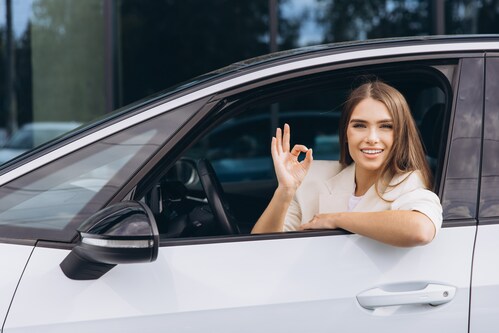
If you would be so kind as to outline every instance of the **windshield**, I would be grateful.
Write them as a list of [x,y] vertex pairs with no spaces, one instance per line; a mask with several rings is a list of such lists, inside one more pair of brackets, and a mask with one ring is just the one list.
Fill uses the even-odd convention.
[[50,163],[0,187],[0,232],[13,238],[34,239],[48,239],[69,242],[76,234],[76,227],[92,214],[102,208],[151,157],[192,114],[187,105],[126,129],[83,148]]

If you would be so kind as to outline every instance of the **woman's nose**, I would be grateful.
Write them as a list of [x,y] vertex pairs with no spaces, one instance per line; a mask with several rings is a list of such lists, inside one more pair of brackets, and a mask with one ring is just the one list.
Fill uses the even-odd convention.
[[373,128],[369,130],[368,135],[366,138],[366,142],[371,143],[377,143],[379,140],[379,136],[377,130]]

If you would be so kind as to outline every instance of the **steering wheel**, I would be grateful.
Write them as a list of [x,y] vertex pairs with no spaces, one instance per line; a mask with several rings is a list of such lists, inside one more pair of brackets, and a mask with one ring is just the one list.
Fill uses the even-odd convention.
[[197,164],[197,168],[201,184],[204,190],[210,207],[223,232],[230,235],[235,234],[239,234],[240,232],[234,218],[231,213],[228,205],[224,198],[223,189],[210,162],[205,159],[200,159]]

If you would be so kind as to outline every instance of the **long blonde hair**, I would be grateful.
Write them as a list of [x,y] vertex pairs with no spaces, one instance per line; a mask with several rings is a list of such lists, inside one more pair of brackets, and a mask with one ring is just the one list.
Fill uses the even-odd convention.
[[340,148],[340,163],[345,167],[354,162],[349,152],[347,138],[347,128],[354,109],[361,101],[367,98],[371,98],[384,104],[390,113],[393,122],[394,140],[392,148],[378,176],[378,180],[382,180],[391,179],[395,176],[404,174],[410,172],[419,171],[426,187],[431,189],[432,181],[431,172],[426,159],[419,133],[406,100],[402,94],[396,89],[385,83],[378,81],[374,81],[363,84],[351,92],[345,104],[340,120],[339,134]]

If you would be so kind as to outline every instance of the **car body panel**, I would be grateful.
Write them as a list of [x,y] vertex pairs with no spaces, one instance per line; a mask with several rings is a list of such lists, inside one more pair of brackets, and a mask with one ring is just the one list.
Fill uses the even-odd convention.
[[470,332],[476,333],[487,332],[495,332],[499,326],[499,308],[497,298],[499,294],[499,261],[496,259],[499,254],[499,242],[497,241],[499,236],[499,229],[497,225],[483,225],[478,228],[473,264],[472,291],[470,321]]
[[[436,240],[428,246],[411,248],[396,248],[356,235],[339,235],[318,237],[162,247],[156,262],[148,264],[120,265],[98,280],[78,281],[68,279],[57,265],[68,254],[67,250],[36,248],[24,275],[3,332],[31,332],[35,326],[37,332],[84,332],[91,328],[109,332],[136,332],[146,326],[166,329],[176,332],[216,331],[221,332],[253,332],[261,329],[263,322],[267,331],[303,332],[358,331],[367,330],[389,332],[440,332],[447,330],[454,332],[467,332],[467,317],[469,301],[469,279],[471,272],[471,256],[476,227],[444,228]],[[362,308],[356,300],[357,295],[368,289],[380,286],[400,286],[411,289],[430,282],[454,286],[457,290],[454,299],[447,304],[432,307],[428,305],[388,307],[373,311]],[[73,323],[82,323],[77,329]]]
[[12,244],[0,244],[0,261],[2,264],[2,271],[0,281],[0,319],[3,323],[9,309],[11,302],[24,269],[33,250],[33,246]]

